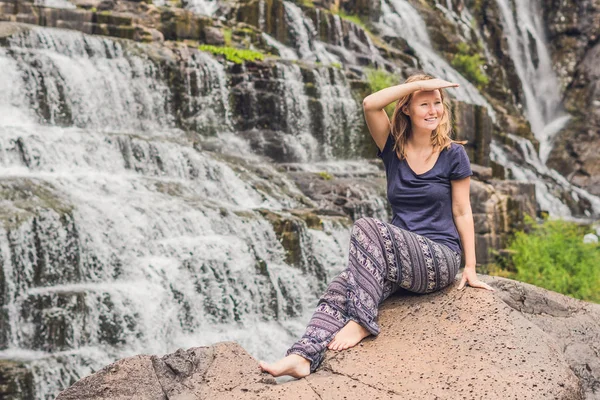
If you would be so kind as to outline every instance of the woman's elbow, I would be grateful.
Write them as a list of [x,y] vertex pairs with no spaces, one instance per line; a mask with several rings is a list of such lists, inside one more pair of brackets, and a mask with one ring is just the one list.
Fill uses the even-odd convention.
[[370,97],[371,96],[368,96],[364,98],[362,103],[364,111],[365,110],[371,110],[373,109],[372,100]]
[[452,213],[454,218],[458,218],[467,215],[471,214],[472,212],[470,204],[465,204],[467,205],[460,206],[456,206],[452,208]]

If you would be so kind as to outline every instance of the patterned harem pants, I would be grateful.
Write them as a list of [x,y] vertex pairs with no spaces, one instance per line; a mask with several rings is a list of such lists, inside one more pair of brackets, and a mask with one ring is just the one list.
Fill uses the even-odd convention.
[[378,335],[380,330],[377,323],[378,307],[386,298],[400,288],[419,293],[430,293],[441,289],[452,283],[460,267],[461,256],[450,248],[424,237],[373,218],[361,218],[355,222],[351,234],[348,266],[329,285],[325,293],[320,300],[303,337],[288,350],[287,355],[296,354],[310,360],[311,373],[315,371],[323,360],[326,348],[335,335],[348,321],[353,320],[365,328],[373,335]]

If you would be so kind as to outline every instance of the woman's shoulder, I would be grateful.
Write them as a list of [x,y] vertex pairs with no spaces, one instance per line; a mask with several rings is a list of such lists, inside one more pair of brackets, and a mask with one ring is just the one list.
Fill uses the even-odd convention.
[[446,151],[450,157],[457,157],[466,152],[464,145],[455,142],[451,142],[449,146],[444,148],[444,151]]
[[449,147],[447,147],[447,150],[453,152],[464,150],[464,145],[461,144],[456,142],[451,142]]

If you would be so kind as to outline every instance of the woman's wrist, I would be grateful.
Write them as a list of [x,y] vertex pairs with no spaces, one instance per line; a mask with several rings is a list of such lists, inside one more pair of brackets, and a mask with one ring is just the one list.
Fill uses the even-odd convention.
[[414,92],[422,90],[421,81],[414,81],[406,84],[411,86],[411,93]]

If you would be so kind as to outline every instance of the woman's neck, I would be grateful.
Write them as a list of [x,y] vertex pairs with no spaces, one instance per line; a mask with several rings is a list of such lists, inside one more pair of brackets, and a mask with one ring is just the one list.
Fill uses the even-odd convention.
[[431,149],[432,145],[431,140],[431,131],[412,131],[410,135],[407,140],[407,143],[411,149],[416,150],[422,150]]

